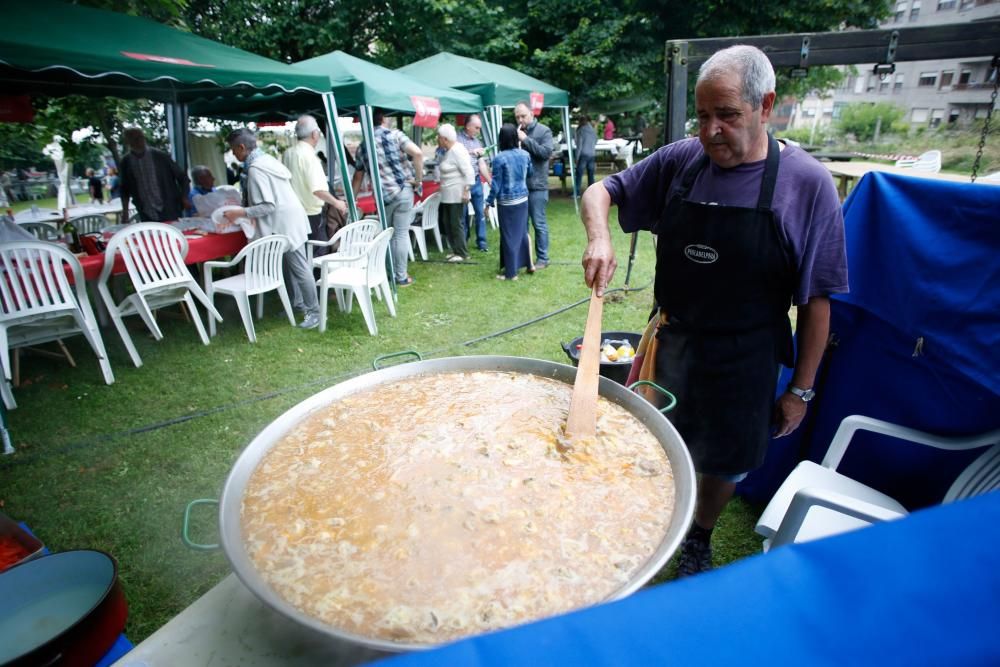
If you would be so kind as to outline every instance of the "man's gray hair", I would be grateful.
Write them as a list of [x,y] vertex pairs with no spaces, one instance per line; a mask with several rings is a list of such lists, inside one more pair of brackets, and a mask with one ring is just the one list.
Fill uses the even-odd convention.
[[211,173],[211,170],[207,166],[203,165],[194,165],[191,170],[191,177],[192,181],[197,182],[199,176],[204,173]]
[[296,137],[299,139],[306,139],[310,137],[313,132],[319,131],[318,123],[313,116],[307,114],[299,117],[296,122],[295,131]]
[[238,145],[243,145],[249,151],[253,151],[257,146],[256,135],[248,128],[244,127],[233,131],[227,136],[227,144],[231,147]]
[[754,109],[760,108],[765,94],[775,91],[775,75],[773,67],[765,54],[757,48],[749,45],[737,45],[719,51],[712,55],[699,69],[697,84],[722,76],[734,73],[739,76],[742,83],[742,98]]
[[457,132],[453,125],[445,123],[438,126],[438,135],[449,141],[453,142],[457,140]]

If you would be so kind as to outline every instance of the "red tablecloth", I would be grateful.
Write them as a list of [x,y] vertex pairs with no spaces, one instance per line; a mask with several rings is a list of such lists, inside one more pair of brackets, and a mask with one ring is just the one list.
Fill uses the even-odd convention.
[[[194,264],[236,254],[247,244],[246,236],[240,231],[224,234],[207,234],[203,236],[186,234],[189,250],[185,260],[187,264]],[[105,260],[104,253],[80,258],[86,280],[95,280],[100,276]],[[115,262],[113,273],[117,274],[127,272],[122,256],[118,255]]]
[[[371,215],[376,213],[377,208],[373,195],[357,197],[356,203],[358,208],[363,215]],[[440,184],[436,181],[427,180],[422,182],[422,196],[414,196],[415,203],[423,200],[439,190]]]

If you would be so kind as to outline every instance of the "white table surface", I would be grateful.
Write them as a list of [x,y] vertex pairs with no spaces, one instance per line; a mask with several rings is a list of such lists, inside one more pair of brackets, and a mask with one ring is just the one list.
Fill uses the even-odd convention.
[[347,667],[367,663],[391,654],[340,641],[297,623],[273,610],[257,598],[233,573],[116,662],[113,667],[190,667],[261,666],[276,665],[298,667]]

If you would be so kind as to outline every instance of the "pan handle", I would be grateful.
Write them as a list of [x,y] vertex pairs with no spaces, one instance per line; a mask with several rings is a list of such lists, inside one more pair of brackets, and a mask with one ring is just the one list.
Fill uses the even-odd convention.
[[216,499],[194,499],[186,507],[184,513],[182,529],[182,540],[186,546],[194,550],[203,551],[211,551],[219,549],[220,545],[218,543],[214,544],[202,544],[194,542],[189,535],[190,517],[192,509],[197,505],[205,504],[218,505],[219,501]]
[[418,361],[423,361],[423,357],[419,352],[412,350],[404,351],[377,356],[372,363],[373,370],[380,370],[384,367],[379,366],[379,362],[395,357],[404,356],[415,356]]
[[676,407],[677,403],[677,399],[671,392],[650,381],[644,380],[640,380],[628,386],[628,389],[634,391],[637,386],[649,386],[666,396],[668,400],[668,404],[659,410],[663,414],[665,414]]

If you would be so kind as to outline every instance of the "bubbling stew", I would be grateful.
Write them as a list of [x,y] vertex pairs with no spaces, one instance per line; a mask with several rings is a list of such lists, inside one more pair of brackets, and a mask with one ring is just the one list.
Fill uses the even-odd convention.
[[241,519],[246,548],[257,570],[277,594],[302,612],[348,633],[411,644],[435,644],[595,604],[614,595],[653,554],[668,529],[674,504],[673,475],[665,453],[653,434],[625,409],[603,398],[599,399],[596,437],[565,446],[560,442],[573,387],[561,382],[523,373],[477,371],[416,376],[353,394],[307,416],[266,454],[250,478],[242,502]]

